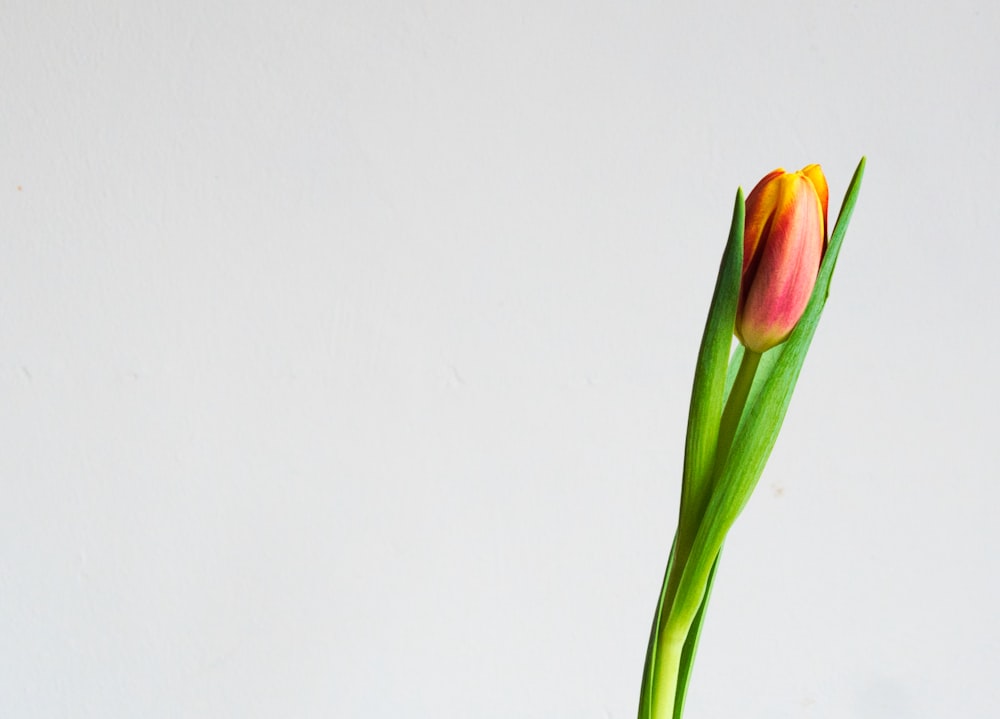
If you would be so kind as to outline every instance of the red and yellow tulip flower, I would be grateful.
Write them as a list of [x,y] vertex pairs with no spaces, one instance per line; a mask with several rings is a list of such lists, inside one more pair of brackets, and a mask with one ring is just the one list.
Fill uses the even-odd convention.
[[812,164],[793,174],[778,168],[765,176],[747,196],[742,278],[736,321],[736,334],[748,349],[761,353],[784,341],[795,327],[809,300],[816,280],[825,246],[828,187],[820,165]]
[[[833,271],[860,189],[866,161],[862,158],[848,188],[836,222],[827,235],[828,187],[820,166],[812,164],[792,174],[779,169],[763,177],[746,200],[738,189],[733,217],[696,363],[688,423],[677,529],[654,614],[641,685],[638,719],[681,719],[691,671],[720,553],[726,536],[756,486],[780,431],[799,374],[828,297]],[[743,345],[732,346],[734,330]]]

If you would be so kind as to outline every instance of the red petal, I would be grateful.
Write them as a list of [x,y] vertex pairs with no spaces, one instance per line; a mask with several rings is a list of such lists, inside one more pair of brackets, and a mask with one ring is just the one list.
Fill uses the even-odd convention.
[[771,224],[766,236],[760,241],[758,265],[745,292],[738,323],[739,336],[749,348],[755,351],[764,351],[784,340],[798,321],[811,295],[818,271],[824,240],[821,202],[811,181],[803,175],[796,173],[783,175],[777,182],[777,199]]

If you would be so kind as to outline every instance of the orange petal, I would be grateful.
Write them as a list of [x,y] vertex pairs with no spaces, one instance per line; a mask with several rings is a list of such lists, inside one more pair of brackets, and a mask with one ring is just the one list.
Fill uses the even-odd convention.
[[799,171],[811,181],[821,202],[825,237],[826,231],[828,219],[828,187],[826,179],[821,167],[819,164],[810,164]]
[[756,252],[761,239],[773,214],[778,198],[778,186],[776,180],[786,174],[782,168],[778,168],[764,176],[751,191],[746,200],[743,264],[742,273],[746,274]]

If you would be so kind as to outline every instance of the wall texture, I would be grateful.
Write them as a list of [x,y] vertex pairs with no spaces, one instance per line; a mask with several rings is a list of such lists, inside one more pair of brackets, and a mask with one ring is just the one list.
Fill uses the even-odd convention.
[[675,518],[690,376],[737,185],[747,188],[772,167],[824,163],[835,207],[863,153],[869,170],[825,315],[771,463],[727,547],[689,698],[689,716],[785,719],[987,717],[1000,704],[996,452],[998,271],[999,4],[987,2],[757,3],[479,2],[9,2],[0,32],[0,717],[102,718],[316,717],[622,719],[634,716],[648,629]]

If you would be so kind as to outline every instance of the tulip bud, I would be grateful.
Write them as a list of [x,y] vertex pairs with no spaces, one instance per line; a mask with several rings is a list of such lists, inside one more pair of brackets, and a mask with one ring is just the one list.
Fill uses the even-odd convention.
[[812,293],[825,247],[828,192],[826,181],[819,165],[810,165],[797,172],[788,174],[780,168],[765,176],[752,191],[746,201],[743,266],[735,329],[736,335],[749,350],[761,353],[783,342],[794,328],[803,313]]

